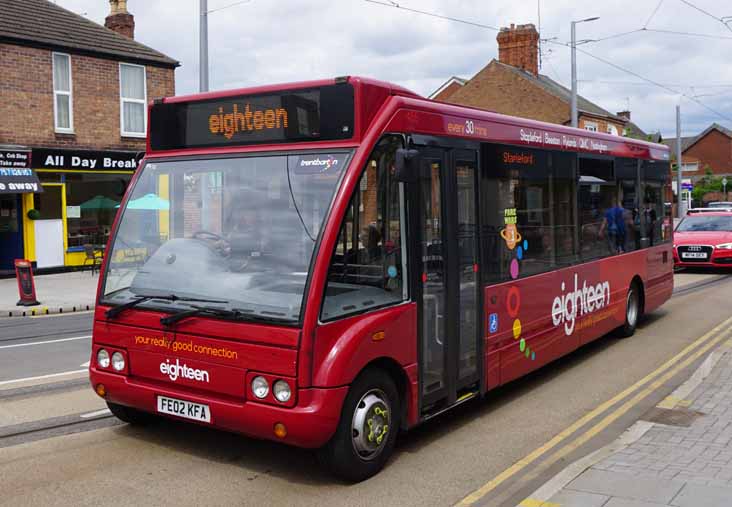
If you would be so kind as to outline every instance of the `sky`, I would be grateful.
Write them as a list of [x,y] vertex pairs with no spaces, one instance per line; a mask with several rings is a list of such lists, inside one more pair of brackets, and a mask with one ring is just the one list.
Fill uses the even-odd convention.
[[[659,131],[666,137],[676,136],[675,105],[681,104],[683,135],[696,135],[714,121],[732,129],[732,22],[726,27],[722,18],[732,15],[732,4],[727,0],[614,0],[606,3],[580,0],[376,0],[402,8],[354,0],[209,0],[209,41],[210,89],[216,90],[346,75],[362,75],[393,82],[427,96],[452,76],[470,78],[497,56],[496,28],[529,22],[539,26],[542,43],[542,66],[540,72],[570,87],[570,21],[599,16],[598,20],[577,25],[577,40],[592,40],[578,46],[577,64],[580,94],[611,112],[630,109],[633,121],[647,132]],[[128,0],[128,9],[136,18],[136,39],[182,62],[176,73],[176,90],[179,95],[198,91],[198,43],[199,0]],[[108,0],[54,0],[59,5],[102,24],[109,10]],[[481,27],[407,11],[405,7],[485,25]],[[697,36],[666,33],[670,31],[702,34]]]

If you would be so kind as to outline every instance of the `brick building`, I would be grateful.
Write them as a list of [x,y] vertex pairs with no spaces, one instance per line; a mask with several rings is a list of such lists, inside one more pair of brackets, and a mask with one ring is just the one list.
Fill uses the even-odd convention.
[[[697,136],[682,137],[682,176],[693,181],[705,176],[707,168],[714,174],[718,176],[725,175],[732,176],[732,131],[714,122]],[[676,161],[676,138],[663,141],[670,147],[673,160]]]
[[[429,97],[432,99],[489,110],[504,114],[566,125],[571,124],[571,91],[547,76],[539,74],[539,35],[533,24],[525,24],[501,29],[497,37],[499,60],[494,59],[469,80],[452,77]],[[581,96],[578,96],[578,126],[584,129],[618,135],[629,134],[644,138],[646,134],[630,121],[630,112],[611,113]]]
[[104,244],[119,202],[144,150],[147,131],[147,103],[155,98],[174,95],[177,61],[134,40],[134,16],[127,11],[127,0],[109,0],[111,12],[102,26],[46,0],[0,1],[0,117],[4,118],[0,125],[0,270],[10,270],[14,258],[30,259],[40,268],[83,265],[86,255],[84,246]]

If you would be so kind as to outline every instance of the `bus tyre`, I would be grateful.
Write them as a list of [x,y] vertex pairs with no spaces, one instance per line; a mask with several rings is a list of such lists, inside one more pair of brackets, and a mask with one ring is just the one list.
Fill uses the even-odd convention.
[[622,337],[631,337],[635,332],[641,311],[641,295],[637,283],[632,283],[626,297],[625,321],[624,325],[620,329]]
[[133,425],[144,425],[150,423],[154,417],[146,412],[143,412],[133,408],[109,402],[107,402],[107,405],[112,414],[123,422]]
[[372,369],[364,371],[353,383],[345,400],[339,424],[335,433],[328,444],[318,451],[318,460],[336,476],[350,482],[362,481],[374,475],[380,471],[392,453],[400,425],[401,410],[398,391],[391,377],[381,370]]

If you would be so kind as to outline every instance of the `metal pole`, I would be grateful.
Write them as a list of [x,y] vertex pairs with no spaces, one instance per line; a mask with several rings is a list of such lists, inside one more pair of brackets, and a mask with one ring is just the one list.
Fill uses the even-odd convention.
[[676,105],[676,148],[677,170],[677,217],[682,219],[685,214],[685,208],[682,203],[682,157],[681,134],[681,120],[680,105]]
[[199,48],[200,49],[199,60],[199,88],[200,92],[205,92],[209,90],[209,79],[208,56],[208,13],[207,0],[199,0],[200,4]]
[[578,124],[577,95],[577,80],[576,57],[576,22],[572,20],[571,25],[571,126],[577,128]]

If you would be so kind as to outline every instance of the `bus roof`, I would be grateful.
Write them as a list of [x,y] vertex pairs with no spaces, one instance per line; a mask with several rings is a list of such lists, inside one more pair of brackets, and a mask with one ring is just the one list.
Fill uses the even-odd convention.
[[669,149],[665,145],[500,114],[472,107],[449,104],[428,99],[398,85],[363,77],[347,76],[338,78],[270,85],[173,97],[154,101],[150,106],[150,134],[148,138],[148,156],[167,156],[225,150],[229,151],[291,149],[296,145],[303,147],[354,146],[360,143],[388,99],[392,98],[391,108],[383,113],[391,116],[384,131],[447,136],[540,148],[668,161]]

